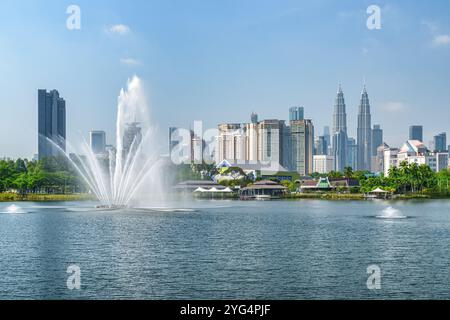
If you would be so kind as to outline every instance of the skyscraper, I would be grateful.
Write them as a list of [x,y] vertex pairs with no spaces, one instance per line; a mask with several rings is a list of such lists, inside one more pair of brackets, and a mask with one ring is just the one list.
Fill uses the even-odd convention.
[[258,115],[256,113],[252,112],[251,117],[251,123],[255,124],[258,123]]
[[347,166],[348,166],[355,170],[357,169],[357,163],[358,147],[355,139],[350,137],[349,137],[347,141],[347,156],[346,158],[347,162]]
[[317,155],[327,155],[328,150],[328,146],[326,140],[324,136],[318,136],[315,140],[315,150],[314,154]]
[[333,118],[333,137],[332,156],[334,157],[335,165],[335,170],[343,172],[347,164],[346,156],[347,150],[347,129],[346,108],[344,96],[341,86],[339,85],[337,96],[335,100]]
[[372,156],[377,156],[378,152],[378,147],[382,145],[383,143],[383,131],[380,126],[381,125],[374,125],[372,131]]
[[371,170],[372,152],[373,152],[372,147],[371,122],[370,105],[368,96],[365,84],[362,92],[358,112],[357,140],[357,170]]
[[[44,89],[38,89],[38,158],[41,159],[46,157],[57,156],[60,152],[59,148],[65,152],[66,148],[66,107],[65,100],[59,96],[58,90],[53,90],[48,92]],[[58,146],[53,145],[49,140],[50,140]]]
[[98,155],[99,154],[105,154],[106,152],[106,135],[105,131],[90,131],[90,147],[93,153]]
[[302,107],[294,106],[289,109],[289,121],[303,120],[304,118],[304,108]]
[[329,155],[331,154],[331,143],[330,130],[329,126],[324,126],[323,132],[323,136],[325,140],[327,146],[327,150],[326,154]]
[[313,173],[313,161],[314,139],[314,127],[312,121],[304,119],[306,120],[296,120],[290,121],[291,134],[292,154],[291,153],[293,169],[299,173],[304,176]]
[[423,142],[423,126],[419,125],[413,125],[409,127],[409,140],[417,140]]
[[130,153],[135,153],[140,145],[142,140],[142,132],[141,127],[140,127],[138,122],[132,122],[130,123],[126,123],[125,126],[123,138],[123,149],[122,158],[125,160]]
[[434,136],[433,140],[434,142],[434,150],[432,151],[438,152],[442,152],[446,151],[447,146],[446,133],[444,132]]

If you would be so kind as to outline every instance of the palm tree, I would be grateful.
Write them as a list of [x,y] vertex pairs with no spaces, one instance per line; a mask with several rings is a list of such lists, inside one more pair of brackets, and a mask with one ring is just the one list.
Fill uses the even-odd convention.
[[353,171],[352,167],[348,166],[346,168],[345,166],[344,172],[344,176],[347,178],[352,178],[353,176]]

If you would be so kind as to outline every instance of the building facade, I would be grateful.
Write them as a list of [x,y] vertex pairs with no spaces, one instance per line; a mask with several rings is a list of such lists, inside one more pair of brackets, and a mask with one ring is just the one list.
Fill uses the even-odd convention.
[[49,92],[43,88],[38,91],[38,158],[41,159],[47,157],[57,156],[60,154],[61,150],[65,152],[66,148],[66,103],[64,99],[58,95],[60,94],[56,89]]
[[332,155],[335,161],[334,170],[342,172],[347,165],[347,161],[346,157],[347,153],[347,125],[346,108],[344,96],[341,86],[339,86],[338,92],[335,100],[333,116],[332,146]]
[[334,169],[334,160],[332,156],[324,155],[314,155],[313,158],[313,171],[320,174],[326,174],[330,172]]
[[97,155],[104,154],[106,153],[106,135],[105,131],[101,131],[95,130],[97,131],[90,131],[89,138],[90,136],[89,142],[90,140],[90,147],[93,153]]
[[448,151],[447,148],[447,144],[446,133],[444,132],[434,136],[433,141],[434,141],[433,145],[434,145],[433,151],[438,152],[443,152]]
[[357,137],[357,169],[371,171],[372,153],[373,153],[372,146],[371,118],[370,109],[370,105],[366,87],[364,86],[359,105],[358,112]]
[[423,142],[423,126],[419,125],[413,125],[409,127],[409,140],[417,140]]
[[314,141],[314,128],[313,124],[311,120],[295,120],[290,122],[291,137],[292,151],[292,169],[298,173],[303,176],[313,173],[313,163]]

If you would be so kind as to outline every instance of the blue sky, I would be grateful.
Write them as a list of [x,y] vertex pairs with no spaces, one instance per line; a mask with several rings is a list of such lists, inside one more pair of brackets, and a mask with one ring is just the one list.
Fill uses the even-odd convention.
[[[409,124],[423,124],[426,144],[436,132],[447,131],[450,135],[450,1],[340,1],[332,0],[296,1],[233,0],[89,1],[34,0],[22,1],[2,0],[0,15],[0,156],[31,157],[37,150],[37,88],[58,89],[67,102],[68,139],[73,140],[92,129],[106,129],[109,141],[114,130],[117,95],[132,75],[137,74],[144,82],[153,120],[159,129],[162,143],[166,143],[168,125],[188,128],[194,120],[204,120],[204,127],[215,127],[218,122],[248,122],[251,111],[257,112],[260,118],[287,118],[289,106],[304,105],[306,117],[314,119],[317,133],[321,134],[324,125],[331,125],[333,103],[338,84],[342,83],[346,100],[350,136],[356,136],[356,115],[363,79],[366,79],[372,110],[372,123],[381,123],[388,145],[399,145],[406,139]],[[373,3],[381,7],[382,30],[369,30],[366,26],[366,8]],[[66,9],[71,3],[81,7],[81,30],[67,30],[66,25]]]

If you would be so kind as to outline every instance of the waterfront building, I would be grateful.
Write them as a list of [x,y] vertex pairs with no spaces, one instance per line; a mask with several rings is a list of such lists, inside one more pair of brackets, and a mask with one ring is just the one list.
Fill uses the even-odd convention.
[[385,148],[383,153],[384,155],[383,168],[384,172],[384,176],[387,177],[389,176],[389,170],[393,167],[397,167],[398,161],[398,157],[399,149],[397,148],[392,148],[388,147],[386,148]]
[[357,170],[371,170],[372,154],[372,141],[371,122],[370,105],[368,96],[365,84],[362,92],[358,112],[357,137]]
[[344,96],[341,86],[340,85],[337,94],[334,105],[333,120],[333,129],[332,134],[333,138],[332,145],[332,155],[335,161],[334,170],[338,171],[343,172],[347,164],[346,156],[347,154],[347,144],[348,140],[347,133],[347,129],[346,108]]
[[90,143],[90,147],[93,153],[97,155],[104,155],[106,152],[106,135],[105,131],[101,131],[95,130],[97,131],[92,130],[94,131],[90,131],[89,135],[90,139],[89,138]]
[[[64,99],[59,96],[59,92],[55,90],[48,92],[44,89],[38,89],[38,158],[41,159],[45,157],[57,156],[60,152],[60,149],[65,152],[66,148],[66,103]],[[57,148],[54,144],[58,146]]]
[[332,156],[326,155],[314,155],[313,158],[313,172],[321,174],[326,174],[334,170],[334,160]]
[[413,125],[409,127],[409,140],[417,140],[423,142],[423,126],[419,125]]
[[433,137],[433,142],[434,147],[432,150],[436,152],[440,152],[449,151],[445,148],[447,148],[447,143],[446,134],[447,133],[443,132]]
[[304,119],[306,120],[296,120],[290,121],[291,138],[292,150],[292,160],[293,170],[297,171],[299,174],[304,176],[313,173],[313,163],[314,141],[314,127],[312,121]]

